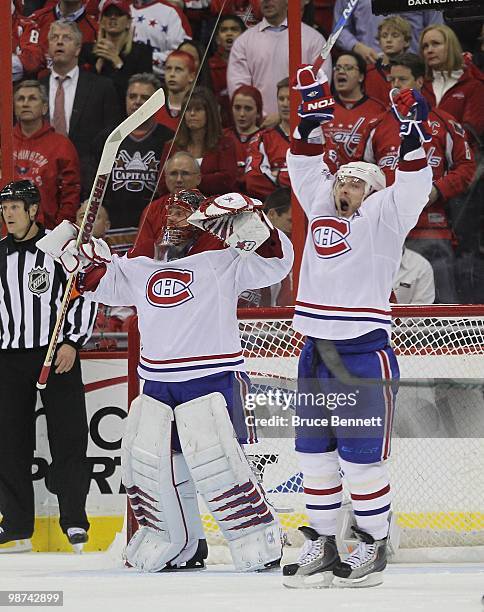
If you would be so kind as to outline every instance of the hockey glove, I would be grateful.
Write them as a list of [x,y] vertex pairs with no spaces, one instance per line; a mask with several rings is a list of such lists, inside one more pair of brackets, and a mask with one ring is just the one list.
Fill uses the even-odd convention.
[[418,142],[418,146],[424,142],[428,142],[432,139],[428,131],[428,122],[429,108],[425,99],[419,91],[415,89],[404,89],[399,91],[398,89],[392,89],[390,93],[390,99],[393,113],[400,124],[400,136],[403,138],[409,138]]
[[189,223],[212,234],[236,250],[240,255],[245,256],[250,254],[269,238],[272,225],[262,211],[263,205],[261,201],[238,193],[230,193],[223,196],[212,197],[203,202],[199,209],[188,218]]
[[108,246],[102,239],[91,238],[89,243],[81,245],[79,251],[76,247],[76,242],[79,230],[77,226],[66,220],[65,220],[36,243],[39,249],[49,255],[56,261],[62,264],[68,274],[74,273],[94,263],[106,263],[111,261],[111,254]]
[[299,126],[299,133],[304,140],[309,136],[310,132],[324,122],[331,121],[334,117],[334,111],[335,103],[334,98],[331,93],[329,84],[326,76],[323,70],[320,70],[316,76],[311,65],[303,65],[297,69],[295,81],[293,88],[301,92],[302,102],[298,108],[298,114],[301,119]]

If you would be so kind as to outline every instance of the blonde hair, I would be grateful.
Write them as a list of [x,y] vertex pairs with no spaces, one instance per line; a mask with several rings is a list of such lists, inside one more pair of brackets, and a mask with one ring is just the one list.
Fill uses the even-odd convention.
[[392,28],[401,33],[404,38],[406,42],[410,43],[412,36],[412,26],[408,20],[398,15],[386,17],[378,26],[377,41],[380,38],[383,27],[387,27]]
[[[421,32],[419,45],[420,47],[420,54],[424,59],[423,50],[423,39],[427,32],[435,30],[441,33],[443,37],[447,55],[442,67],[442,71],[447,72],[449,76],[452,71],[462,69],[463,65],[463,60],[462,55],[463,51],[460,43],[456,35],[452,29],[445,25],[429,25]],[[426,65],[426,77],[432,77],[432,69]]]
[[[131,53],[133,44],[133,29],[131,25],[119,38],[118,45],[118,53],[125,56]],[[106,37],[106,33],[104,29],[99,25],[97,40],[99,40]]]

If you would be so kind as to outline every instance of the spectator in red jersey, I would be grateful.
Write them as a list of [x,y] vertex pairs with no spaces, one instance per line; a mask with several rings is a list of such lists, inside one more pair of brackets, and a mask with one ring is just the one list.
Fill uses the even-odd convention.
[[482,110],[482,102],[484,98],[484,89],[483,74],[473,65],[464,65],[461,46],[454,32],[448,27],[444,25],[426,27],[423,31],[420,40],[420,50],[426,66],[426,79],[423,89],[423,93],[431,106],[450,114],[461,123],[474,141],[478,141],[484,132],[484,114]]
[[215,40],[217,45],[217,49],[213,56],[209,59],[209,63],[214,92],[221,109],[222,125],[226,127],[232,125],[230,107],[230,101],[227,88],[227,70],[229,54],[235,39],[247,29],[243,21],[235,15],[225,15],[219,21],[215,36]]
[[53,129],[45,119],[48,109],[48,99],[46,90],[38,81],[27,80],[18,84],[14,93],[14,109],[17,123],[14,129],[14,180],[29,179],[37,186],[41,195],[41,201],[37,219],[44,227],[51,229],[64,219],[74,221],[80,198],[80,179],[79,160],[75,148],[68,138],[55,133]]
[[280,121],[276,127],[262,130],[249,142],[248,155],[246,162],[246,188],[248,194],[263,200],[277,188],[290,185],[286,162],[286,154],[290,144],[290,126],[289,79],[285,78],[277,84],[277,99]]
[[186,96],[190,91],[196,76],[196,71],[195,62],[192,55],[183,51],[174,51],[168,55],[165,65],[165,89],[167,94],[165,104],[157,113],[155,116],[157,123],[161,124],[176,132],[180,119],[182,104]]
[[247,85],[243,85],[236,90],[232,99],[231,109],[233,117],[234,127],[224,129],[224,135],[233,139],[236,150],[238,171],[236,187],[239,192],[246,193],[245,175],[246,161],[249,154],[248,149],[250,140],[255,136],[260,129],[263,114],[262,101],[262,97],[260,93],[256,88]]
[[186,107],[185,113],[179,127],[178,134],[173,145],[173,151],[188,151],[200,163],[201,177],[200,190],[207,196],[215,195],[234,191],[237,173],[237,163],[235,147],[231,139],[223,135],[217,104],[213,92],[203,87],[196,87],[190,98],[185,101]]
[[87,13],[82,0],[61,0],[53,7],[46,7],[35,12],[29,17],[29,25],[25,28],[20,40],[20,53],[18,57],[22,66],[24,74],[36,74],[42,71],[39,76],[44,76],[50,57],[48,48],[49,44],[48,37],[52,23],[59,20],[66,20],[77,24],[81,32],[83,42],[95,42],[97,34],[97,22]]
[[97,42],[84,44],[79,62],[81,66],[88,65],[92,71],[111,79],[116,89],[121,107],[124,103],[129,79],[133,74],[151,72],[152,68],[152,50],[150,46],[138,41],[133,41],[133,34],[129,0],[106,0],[102,6],[99,24]]
[[405,18],[398,16],[391,16],[386,18],[379,24],[377,38],[379,44],[384,54],[378,58],[374,64],[368,64],[365,82],[365,91],[367,95],[380,101],[387,107],[389,103],[389,94],[391,87],[388,79],[390,71],[390,61],[394,58],[408,50],[412,37],[411,25]]
[[28,25],[28,20],[24,17],[22,15],[17,6],[12,0],[11,5],[12,29],[12,80],[15,82],[21,79],[23,74],[23,67],[17,55],[20,51],[20,39],[25,27]]
[[[421,254],[430,261],[434,270],[437,296],[437,303],[457,303],[455,287],[454,270],[455,261],[453,244],[454,236],[447,218],[446,209],[449,200],[467,190],[474,176],[476,167],[473,155],[462,126],[451,116],[439,108],[432,108],[428,119],[432,140],[422,145],[427,152],[428,162],[433,171],[433,187],[426,207],[420,216],[417,225],[409,234],[407,246]],[[394,183],[400,145],[399,124],[390,110],[369,124],[358,151],[365,161],[378,164],[385,174],[387,186]],[[392,86],[401,89],[413,88],[421,91],[424,81],[425,67],[418,55],[407,53],[392,61],[390,77]]]
[[339,56],[333,68],[333,86],[336,104],[334,111],[334,119],[321,125],[327,142],[327,153],[326,160],[332,173],[336,172],[340,165],[358,160],[355,155],[365,129],[369,122],[385,112],[386,108],[382,103],[367,96],[364,92],[365,82],[366,64],[361,56],[353,52],[348,52]]
[[128,257],[143,256],[153,258],[155,254],[155,243],[160,240],[165,218],[166,207],[169,196],[183,189],[198,189],[201,181],[200,167],[197,161],[190,153],[179,151],[167,161],[165,172],[165,180],[168,193],[160,198],[151,202],[144,210],[137,237],[133,249],[129,252]]
[[208,61],[206,55],[206,47],[200,42],[196,40],[185,40],[178,46],[177,50],[189,53],[193,58],[195,62],[196,73],[197,77],[196,81],[198,86],[206,87],[213,90],[213,86]]
[[263,17],[260,6],[260,0],[211,0],[210,7],[212,14],[216,15],[223,14],[221,15],[232,14],[237,15],[244,22],[247,27],[251,27],[261,21]]

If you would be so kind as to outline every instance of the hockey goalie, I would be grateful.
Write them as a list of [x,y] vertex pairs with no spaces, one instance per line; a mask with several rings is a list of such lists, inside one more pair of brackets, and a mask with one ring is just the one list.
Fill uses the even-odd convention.
[[141,349],[138,373],[144,381],[143,392],[131,404],[122,445],[122,465],[123,481],[139,527],[125,550],[125,558],[130,565],[147,572],[203,566],[205,555],[198,544],[204,537],[197,500],[198,491],[228,542],[236,571],[256,571],[277,564],[282,555],[281,533],[276,514],[270,505],[240,446],[247,438],[242,402],[249,383],[245,371],[236,313],[238,295],[244,290],[268,286],[282,280],[291,269],[293,258],[292,245],[284,235],[272,226],[262,211],[262,203],[237,193],[206,199],[197,190],[174,193],[168,204],[163,235],[156,247],[157,258],[112,256],[106,242],[93,238],[76,250],[75,242],[79,229],[67,221],[58,226],[39,247],[58,261],[70,272],[78,270],[77,286],[80,291],[107,305],[134,305],[138,313]]

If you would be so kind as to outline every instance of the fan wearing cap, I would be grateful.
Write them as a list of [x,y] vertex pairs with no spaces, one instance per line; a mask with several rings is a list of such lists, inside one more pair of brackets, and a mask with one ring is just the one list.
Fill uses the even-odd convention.
[[[195,188],[175,191],[169,196],[165,211],[159,213],[164,225],[157,241],[157,258],[111,256],[106,244],[95,238],[75,249],[76,227],[63,222],[39,246],[70,270],[81,265],[79,288],[92,299],[113,306],[136,306],[142,348],[137,372],[144,381],[143,393],[131,404],[122,445],[123,483],[140,528],[127,545],[124,557],[130,565],[147,572],[203,567],[207,551],[196,497],[199,492],[227,540],[237,571],[258,571],[279,563],[283,549],[277,516],[250,467],[239,443],[255,441],[254,421],[244,412],[244,398],[249,389],[237,320],[237,297],[247,289],[266,287],[283,280],[292,268],[293,252],[289,238],[272,226],[262,210],[262,202],[234,192],[205,199]],[[210,239],[219,243],[222,248],[209,247]]]
[[[300,527],[306,541],[298,561],[283,568],[283,584],[288,587],[304,588],[377,586],[382,583],[388,555],[395,543],[391,510],[392,491],[384,463],[390,454],[392,414],[396,391],[391,381],[399,378],[398,364],[390,344],[391,314],[389,302],[393,279],[399,268],[405,237],[416,223],[432,189],[432,175],[421,143],[428,139],[428,106],[417,90],[393,91],[391,101],[394,114],[400,126],[399,163],[394,184],[387,188],[383,172],[374,164],[357,161],[342,165],[333,177],[325,161],[326,149],[322,124],[333,121],[335,102],[324,73],[315,74],[311,65],[297,69],[295,88],[303,95],[298,113],[301,120],[295,131],[287,161],[291,185],[307,217],[308,225],[293,323],[295,329],[307,338],[299,360],[296,417],[315,426],[297,425],[295,445],[303,478],[309,526]],[[354,540],[354,552],[341,561],[336,544],[338,514],[342,511],[342,473],[351,497],[352,511],[344,524],[354,526],[340,535]]]
[[96,42],[83,45],[79,64],[93,71],[112,80],[116,88],[121,104],[124,104],[129,77],[137,73],[149,73],[152,69],[152,50],[150,46],[144,43],[133,40],[133,28],[129,0],[106,0],[101,9],[99,20],[99,28]]

